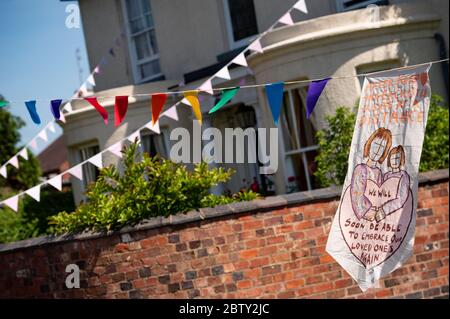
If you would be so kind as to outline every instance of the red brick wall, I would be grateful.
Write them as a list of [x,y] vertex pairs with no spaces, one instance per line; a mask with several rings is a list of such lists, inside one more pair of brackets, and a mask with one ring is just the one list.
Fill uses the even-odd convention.
[[[230,215],[179,225],[130,232],[127,243],[122,242],[125,238],[119,234],[104,237],[62,242],[4,252],[0,253],[0,297],[91,298],[273,298],[417,298],[448,297],[449,271],[449,232],[448,179],[432,185],[421,185],[419,192],[419,204],[414,255],[409,262],[381,281],[381,287],[362,293],[346,273],[325,251],[327,235],[338,204],[337,199],[305,203],[273,210]],[[76,262],[81,268],[81,289],[65,289],[65,265]]]

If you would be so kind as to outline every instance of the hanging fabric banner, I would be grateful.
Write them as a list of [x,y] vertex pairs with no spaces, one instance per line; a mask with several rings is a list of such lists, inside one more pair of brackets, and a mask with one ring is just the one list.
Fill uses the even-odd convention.
[[25,103],[32,120],[36,124],[40,124],[41,122],[40,118],[36,110],[36,101],[34,100],[30,100],[32,101],[26,101]]
[[308,119],[309,119],[320,96],[323,90],[330,79],[331,78],[311,82],[308,89],[307,95],[307,99],[306,104],[307,104],[306,113]]
[[339,206],[332,224],[327,244],[326,250],[357,282],[363,291],[376,286],[378,279],[390,273],[407,261],[413,251],[417,201],[418,179],[418,172],[430,100],[430,88],[428,80],[428,71],[431,64],[403,70],[381,72],[365,78],[360,101],[349,157],[349,167],[344,184]]
[[60,118],[60,106],[62,102],[61,98],[56,100],[51,100],[51,106],[50,108],[53,115],[55,119],[59,120]]
[[202,122],[202,115],[200,105],[198,98],[198,91],[194,91],[185,91],[184,94],[185,99],[187,100],[193,109],[195,115],[197,119],[200,123],[201,126]]
[[217,104],[209,111],[209,114],[211,114],[217,111],[218,110],[232,99],[236,94],[239,91],[240,87],[237,87],[229,89],[225,89],[222,91],[222,95],[221,98]]
[[152,100],[152,122],[153,124],[157,122],[161,112],[163,108],[167,98],[167,94],[163,93],[159,93],[161,94],[153,94],[151,98]]
[[281,111],[282,102],[283,98],[284,82],[279,82],[277,83],[269,84],[265,86],[268,100],[271,111],[273,116],[274,122],[276,126],[278,125],[278,121]]
[[102,117],[106,126],[108,123],[108,113],[103,106],[101,106],[98,102],[96,97],[89,97],[84,99],[89,102],[98,112]]
[[116,127],[120,125],[125,117],[127,111],[128,105],[128,96],[116,96],[115,99],[115,104],[114,108],[115,114],[115,125]]

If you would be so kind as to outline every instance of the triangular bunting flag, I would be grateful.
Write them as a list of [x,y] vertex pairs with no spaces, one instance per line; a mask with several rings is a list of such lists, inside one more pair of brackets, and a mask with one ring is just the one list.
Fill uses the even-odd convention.
[[231,77],[230,76],[229,71],[227,66],[224,67],[218,71],[215,75],[217,77],[219,77],[223,79],[230,80]]
[[86,82],[84,82],[79,89],[78,94],[79,97],[83,97],[83,96],[87,95],[88,91]]
[[98,168],[100,169],[103,168],[102,157],[102,153],[100,153],[90,158],[88,161],[94,165]]
[[129,135],[127,139],[131,142],[134,143],[137,137],[138,141],[140,140],[140,134],[139,130],[135,132],[134,132],[130,135]]
[[83,178],[82,165],[80,164],[75,166],[69,170],[68,171],[69,174],[75,177],[81,181]]
[[232,61],[233,63],[246,67],[248,66],[244,53],[241,53],[235,57]]
[[89,97],[84,99],[89,102],[98,112],[102,117],[106,126],[108,123],[108,113],[103,106],[101,106],[98,102],[96,97]]
[[4,204],[16,212],[17,212],[18,208],[18,202],[19,196],[17,195],[14,196],[9,198],[3,201],[3,205]]
[[100,66],[101,65],[97,65],[94,69],[93,73],[94,72],[96,74],[100,74],[101,71]]
[[274,83],[266,85],[266,92],[270,108],[273,116],[274,122],[277,127],[278,124],[278,120],[281,112],[281,108],[283,97],[284,82],[279,82],[278,83]]
[[58,175],[54,177],[48,180],[47,179],[47,183],[55,188],[60,191],[62,190],[62,176],[60,175]]
[[174,105],[166,111],[161,114],[161,116],[165,116],[170,118],[176,121],[178,121],[178,116],[176,108],[176,105]]
[[18,169],[19,168],[19,164],[17,156],[12,157],[9,161],[9,163],[13,166]]
[[317,102],[323,90],[330,79],[331,78],[311,82],[308,89],[306,102],[307,106],[307,117],[309,120],[311,113],[312,113]]
[[1,175],[5,178],[7,178],[7,172],[6,165],[4,165],[0,167],[0,175]]
[[109,49],[109,54],[114,57],[115,57],[114,49],[112,48]]
[[211,80],[208,79],[208,80],[203,83],[198,89],[199,90],[203,92],[205,92],[211,95],[215,94],[214,93],[213,88],[212,90],[212,85]]
[[217,104],[209,111],[209,114],[211,114],[215,112],[220,109],[220,108],[231,100],[236,94],[240,88],[241,87],[236,87],[234,88],[229,89],[225,89],[222,91],[222,95],[221,98]]
[[37,151],[38,147],[36,140],[37,139],[32,139],[29,144],[34,151]]
[[291,16],[289,12],[288,12],[280,18],[278,22],[282,23],[286,25],[290,25],[294,24],[294,23]]
[[116,96],[115,99],[114,112],[115,110],[115,125],[116,127],[120,125],[125,117],[127,111],[128,105],[128,96]]
[[51,122],[48,124],[48,128],[51,132],[55,133],[56,131],[55,127],[53,122]]
[[92,72],[88,77],[86,81],[93,86],[95,86],[96,85],[95,80]]
[[23,159],[28,160],[28,150],[25,148],[23,148],[19,153],[18,152],[19,156],[21,156]]
[[0,100],[0,107],[3,107],[8,106],[9,102],[4,100]]
[[63,113],[61,113],[60,116],[59,120],[64,123],[66,123],[65,117]]
[[69,113],[73,111],[72,106],[70,102],[68,102],[64,105],[63,110],[64,110],[68,112]]
[[38,134],[38,137],[42,139],[43,141],[47,142],[48,140],[47,131],[46,133],[46,128],[42,129]]
[[124,157],[123,156],[122,150],[123,146],[122,142],[118,142],[107,148],[108,152],[109,151],[120,158]]
[[185,91],[184,94],[185,98],[189,103],[192,107],[195,115],[197,119],[200,123],[201,126],[202,122],[202,115],[200,105],[198,98],[198,91],[194,91]]
[[260,52],[258,53],[263,53],[263,50],[259,39],[255,40],[252,44],[250,44],[248,48],[253,51]]
[[50,108],[53,115],[55,119],[59,119],[60,117],[60,106],[62,102],[61,98],[56,100],[51,100],[51,104]]
[[41,122],[40,118],[36,110],[36,101],[34,100],[30,100],[32,101],[26,101],[25,103],[32,120],[35,124],[40,124]]
[[293,7],[298,10],[306,14],[308,13],[306,5],[305,0],[299,0]]
[[145,127],[147,128],[158,134],[160,134],[160,132],[159,121],[158,121],[154,124],[153,125],[150,121]]
[[38,185],[29,189],[25,192],[27,194],[37,201],[39,202],[40,200],[40,185]]
[[152,123],[156,123],[157,122],[161,112],[163,108],[167,98],[167,94],[163,93],[159,93],[161,94],[153,94],[151,98],[152,99],[151,103],[152,111]]

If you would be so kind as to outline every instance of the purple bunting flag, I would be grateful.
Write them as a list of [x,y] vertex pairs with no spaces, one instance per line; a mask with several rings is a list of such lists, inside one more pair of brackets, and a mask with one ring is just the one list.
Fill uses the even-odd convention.
[[317,102],[323,90],[330,79],[331,78],[327,78],[325,79],[311,82],[311,83],[308,90],[307,97],[307,117],[309,120],[311,113],[312,113]]

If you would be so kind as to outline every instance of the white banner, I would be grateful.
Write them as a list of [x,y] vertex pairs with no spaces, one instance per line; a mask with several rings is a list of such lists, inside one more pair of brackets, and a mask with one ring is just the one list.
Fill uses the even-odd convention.
[[363,291],[377,285],[377,280],[401,266],[411,256],[413,249],[416,214],[419,165],[429,106],[431,92],[428,75],[429,65],[412,68],[378,73],[365,78],[360,101],[349,157],[349,165],[339,206],[330,231],[326,250],[357,282]]

